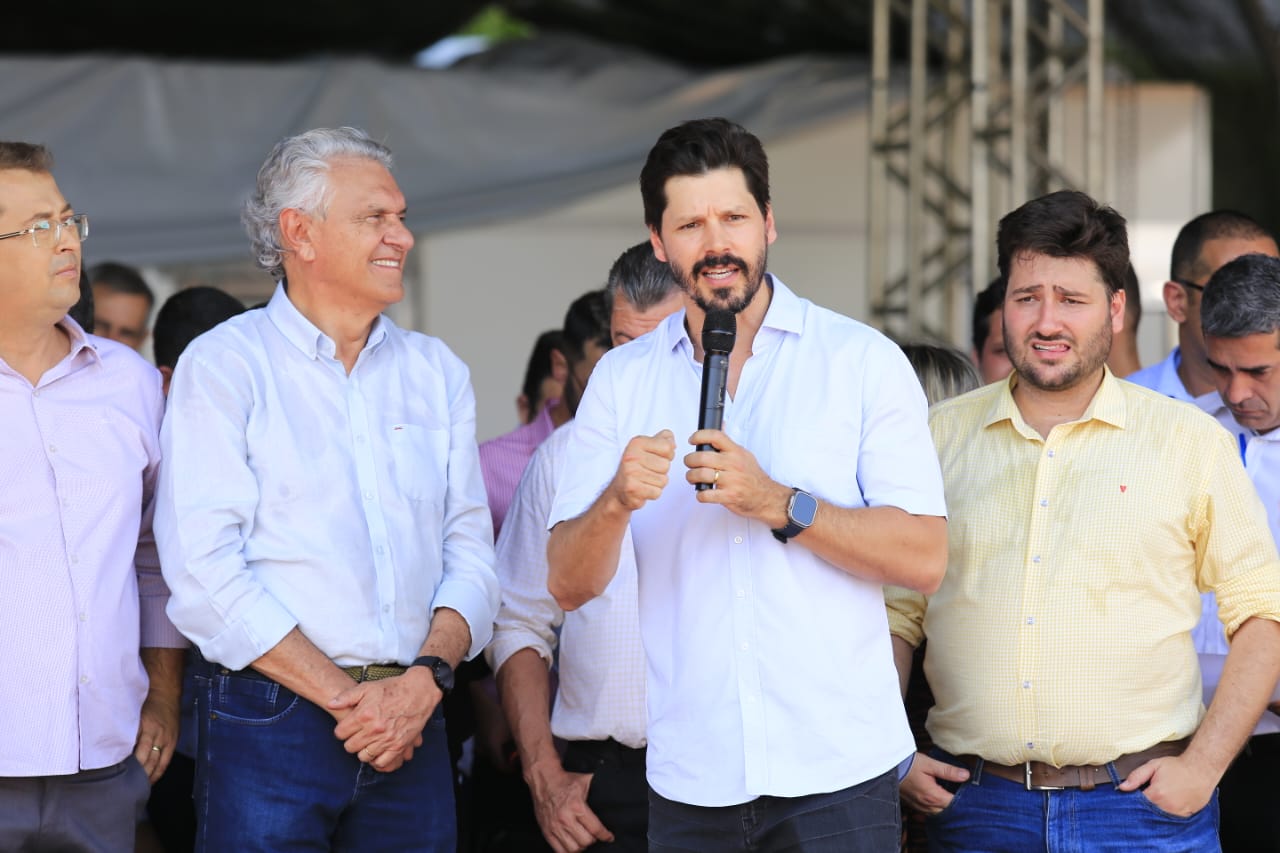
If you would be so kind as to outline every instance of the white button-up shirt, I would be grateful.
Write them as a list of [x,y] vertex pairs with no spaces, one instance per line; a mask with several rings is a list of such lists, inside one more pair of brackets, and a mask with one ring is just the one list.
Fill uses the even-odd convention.
[[645,675],[637,606],[635,554],[629,530],[622,543],[617,573],[600,596],[568,614],[561,610],[547,590],[547,520],[558,484],[569,465],[568,444],[574,420],[553,432],[535,451],[516,489],[497,543],[497,570],[502,590],[502,602],[487,655],[495,673],[515,652],[531,647],[550,665],[558,643],[558,685],[551,720],[552,734],[565,740],[614,740],[636,749],[645,745]]
[[473,656],[487,643],[498,601],[490,520],[478,464],[473,394],[466,367],[437,339],[401,329],[379,316],[349,376],[335,356],[335,345],[295,308],[280,286],[267,307],[238,315],[196,339],[182,355],[173,378],[161,438],[164,455],[156,517],[156,532],[165,576],[173,592],[168,615],[208,659],[239,670],[270,650],[294,627],[339,665],[413,661],[426,637],[434,608],[447,607],[459,612],[470,626]]
[[160,374],[128,347],[86,334],[69,316],[60,325],[71,341],[71,352],[33,385],[0,359],[0,484],[0,631],[0,777],[62,775],[114,765],[132,753],[148,682],[139,654],[139,647],[181,647],[187,644],[163,615],[167,597],[151,532],[153,495],[160,458],[158,436],[163,404]]
[[[881,586],[841,571],[806,549],[802,536],[780,544],[764,524],[698,501],[684,477],[679,449],[664,494],[631,516],[638,570],[641,632],[647,659],[648,781],[659,795],[702,807],[738,804],[762,795],[797,796],[843,789],[891,770],[914,750],[893,665]],[[773,277],[772,300],[732,399],[725,400],[724,430],[753,454],[770,477],[844,507],[895,506],[913,514],[945,516],[941,476],[928,427],[926,397],[898,345],[868,327],[802,300]],[[702,372],[679,311],[641,339],[607,353],[594,371],[578,413],[568,452],[572,463],[556,496],[549,526],[585,512],[614,474],[627,440],[669,427],[681,444],[696,430]]]

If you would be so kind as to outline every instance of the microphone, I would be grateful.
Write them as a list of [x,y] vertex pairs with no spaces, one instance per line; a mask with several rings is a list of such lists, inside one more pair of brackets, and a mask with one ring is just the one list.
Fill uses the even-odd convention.
[[[702,335],[702,344],[704,355],[698,429],[720,429],[722,424],[725,392],[729,365],[729,357],[734,345],[736,333],[736,318],[733,313],[723,310],[713,310],[705,314]],[[697,483],[694,487],[699,491],[713,488],[713,483]],[[710,444],[700,444],[696,446],[697,451],[715,450]]]

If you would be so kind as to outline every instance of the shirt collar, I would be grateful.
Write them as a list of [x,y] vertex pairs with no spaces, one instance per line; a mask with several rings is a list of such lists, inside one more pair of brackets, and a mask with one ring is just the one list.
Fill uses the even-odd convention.
[[[311,359],[315,359],[321,356],[332,358],[336,356],[336,346],[332,340],[301,313],[288,297],[283,279],[277,286],[273,295],[265,309],[272,322],[287,340]],[[387,336],[387,320],[382,314],[374,320],[364,351],[371,351],[380,346]]]
[[[1125,390],[1121,383],[1104,363],[1102,382],[1082,416],[1075,422],[1100,421],[1122,429],[1126,427],[1127,402]],[[1008,420],[1020,431],[1027,434],[1036,434],[1026,423],[1012,396],[1012,392],[1018,381],[1017,373],[1013,372],[993,397],[983,422],[983,428]]]
[[73,360],[79,357],[83,351],[86,358],[95,361],[101,361],[101,356],[93,339],[84,330],[72,316],[67,314],[57,324],[68,336],[70,343],[69,359]]
[[[804,323],[804,306],[802,300],[774,275],[767,273],[763,285],[771,288],[772,293],[769,307],[762,322],[761,329],[774,329],[780,332],[802,333]],[[687,343],[692,349],[692,344],[685,326],[686,310],[681,310],[668,317],[664,322],[670,350],[674,350]]]

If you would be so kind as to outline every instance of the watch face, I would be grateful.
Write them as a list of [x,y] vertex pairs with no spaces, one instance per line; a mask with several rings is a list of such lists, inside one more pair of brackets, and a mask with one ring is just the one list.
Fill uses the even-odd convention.
[[454,673],[452,667],[446,662],[440,659],[432,668],[434,677],[438,685],[442,691],[449,692],[454,686]]
[[789,511],[790,520],[799,527],[806,528],[812,524],[816,515],[817,507],[817,501],[813,496],[803,491],[796,491],[793,495]]

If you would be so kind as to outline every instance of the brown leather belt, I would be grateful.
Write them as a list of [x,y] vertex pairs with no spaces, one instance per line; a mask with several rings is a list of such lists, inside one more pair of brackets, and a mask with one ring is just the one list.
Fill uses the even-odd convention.
[[[396,664],[369,664],[340,667],[347,675],[357,682],[363,682],[380,680],[405,674],[407,668]],[[222,675],[234,675],[255,680],[268,681],[274,680],[254,669],[248,667],[242,670],[233,671],[219,666],[216,671]]]
[[1142,751],[1120,756],[1108,764],[1096,765],[1070,765],[1059,767],[1037,761],[1031,761],[1016,765],[1001,765],[985,761],[974,755],[957,756],[958,760],[973,773],[981,761],[982,772],[1023,784],[1027,790],[1058,790],[1073,788],[1088,791],[1099,785],[1113,784],[1109,768],[1113,767],[1117,776],[1122,780],[1135,769],[1150,760],[1159,757],[1180,755],[1190,742],[1190,737],[1178,741],[1162,742]]

